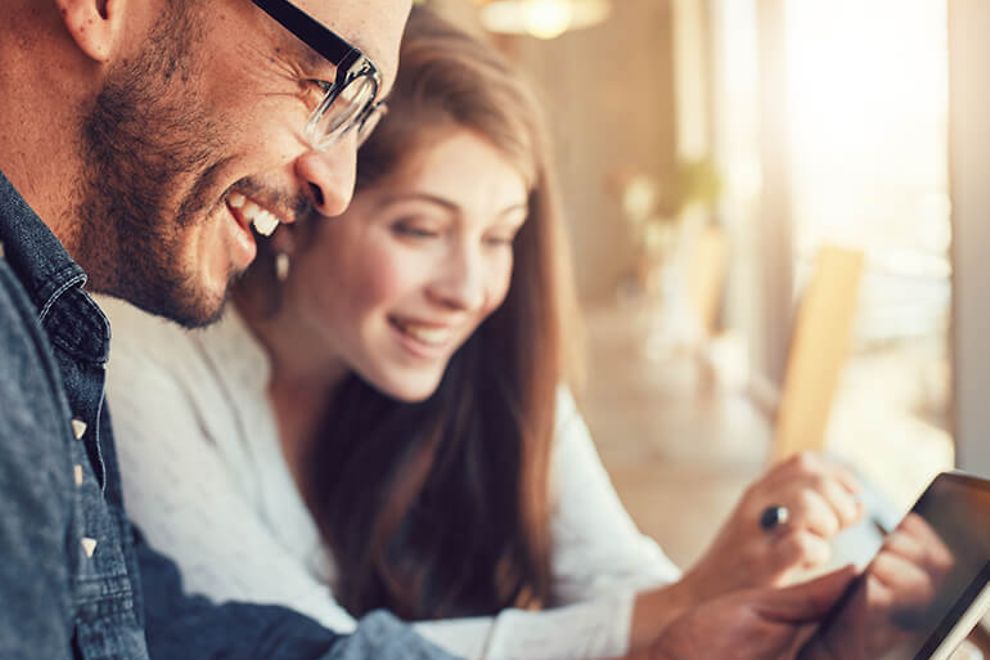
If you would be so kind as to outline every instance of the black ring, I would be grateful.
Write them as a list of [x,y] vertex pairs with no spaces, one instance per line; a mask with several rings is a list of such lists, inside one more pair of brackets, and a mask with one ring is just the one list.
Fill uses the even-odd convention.
[[772,505],[765,508],[762,513],[759,520],[759,524],[762,529],[766,531],[772,531],[778,527],[786,524],[790,517],[790,513],[787,507],[780,505]]

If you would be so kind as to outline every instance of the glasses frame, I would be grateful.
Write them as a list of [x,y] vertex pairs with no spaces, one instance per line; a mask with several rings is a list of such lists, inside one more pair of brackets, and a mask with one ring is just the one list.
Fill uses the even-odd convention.
[[[374,62],[361,51],[314,18],[287,0],[252,0],[252,2],[297,38],[337,67],[334,82],[322,81],[326,85],[324,98],[311,113],[306,128],[314,148],[325,149],[351,130],[357,129],[359,143],[368,136],[362,134],[362,129],[369,118],[381,108],[383,102],[376,99],[382,86],[380,73]],[[346,87],[363,78],[369,79],[373,86],[372,96],[348,123],[339,126],[331,132],[319,135],[316,127]]]

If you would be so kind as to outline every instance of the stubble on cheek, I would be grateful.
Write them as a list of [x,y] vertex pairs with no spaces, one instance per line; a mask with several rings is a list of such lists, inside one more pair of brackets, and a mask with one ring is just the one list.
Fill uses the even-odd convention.
[[216,223],[225,221],[223,179],[231,170],[230,143],[236,126],[201,99],[202,73],[210,63],[200,61],[207,51],[202,43],[205,22],[196,18],[200,11],[180,2],[164,13],[152,32],[147,49],[131,61],[116,65],[83,125],[82,142],[89,175],[81,183],[82,251],[94,289],[119,295],[152,312],[189,325],[201,325],[215,318],[226,296],[226,281],[236,276],[230,263],[229,238]]

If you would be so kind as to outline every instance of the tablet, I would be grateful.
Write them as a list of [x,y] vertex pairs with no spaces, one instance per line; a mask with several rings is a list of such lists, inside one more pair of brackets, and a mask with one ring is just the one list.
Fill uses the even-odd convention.
[[924,547],[921,560],[908,562],[884,560],[882,572],[876,561],[857,579],[824,619],[815,635],[837,657],[850,660],[946,660],[990,608],[990,481],[959,472],[948,472],[937,475],[899,526],[900,530],[910,530],[916,548]]

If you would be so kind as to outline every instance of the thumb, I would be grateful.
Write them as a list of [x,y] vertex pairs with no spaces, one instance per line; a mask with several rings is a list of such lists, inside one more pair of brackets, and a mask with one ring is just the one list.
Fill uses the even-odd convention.
[[808,623],[816,621],[824,615],[843,594],[858,572],[854,566],[849,565],[813,580],[781,589],[766,590],[756,605],[759,612],[768,619],[788,623]]

